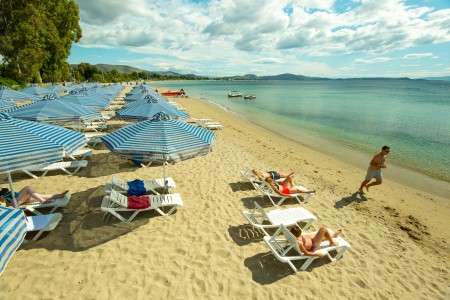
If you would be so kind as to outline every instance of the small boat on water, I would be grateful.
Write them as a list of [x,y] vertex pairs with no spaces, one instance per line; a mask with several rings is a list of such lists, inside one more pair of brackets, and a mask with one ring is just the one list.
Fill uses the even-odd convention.
[[244,99],[256,99],[256,97],[257,96],[248,94],[244,96]]
[[163,96],[183,96],[185,95],[185,91],[182,89],[178,90],[180,91],[171,91],[161,92],[160,94]]
[[242,97],[242,93],[240,93],[240,92],[236,90],[233,90],[228,93],[228,97]]

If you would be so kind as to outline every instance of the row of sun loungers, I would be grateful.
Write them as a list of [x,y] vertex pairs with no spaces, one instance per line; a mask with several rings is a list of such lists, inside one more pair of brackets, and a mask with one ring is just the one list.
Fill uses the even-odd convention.
[[218,130],[223,129],[224,126],[217,122],[212,121],[214,120],[209,119],[205,119],[191,118],[198,126],[209,130]]
[[[308,256],[303,253],[298,245],[297,238],[289,231],[288,227],[292,226],[296,226],[302,229],[302,235],[316,234],[313,232],[305,232],[317,218],[311,213],[303,207],[296,207],[284,209],[277,209],[266,212],[258,203],[254,202],[255,208],[251,211],[242,211],[243,215],[253,228],[259,231],[264,235],[263,240],[272,253],[280,262],[287,263],[294,272],[305,271],[318,256]],[[243,178],[252,184],[254,188],[269,198],[273,205],[281,205],[286,198],[276,193],[267,183],[256,178],[251,170],[247,169],[240,172]],[[337,242],[337,246],[330,245],[328,241],[323,241],[315,251],[324,254],[330,261],[334,262],[341,258],[345,251],[352,246],[339,236],[332,239]],[[292,194],[293,198],[300,202],[298,204],[305,204],[313,194],[307,194],[303,197],[304,194]],[[275,197],[282,198],[276,204],[273,198]],[[300,266],[296,261],[301,262]]]

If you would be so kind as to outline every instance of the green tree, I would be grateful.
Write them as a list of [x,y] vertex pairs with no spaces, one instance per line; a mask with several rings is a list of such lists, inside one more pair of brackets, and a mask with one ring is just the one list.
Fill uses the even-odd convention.
[[79,25],[79,9],[74,0],[55,0],[51,1],[29,0],[0,0],[0,53],[3,58],[4,69],[1,74],[20,81],[58,81],[70,78],[70,70],[66,60],[70,53],[72,42],[78,42],[83,34]]

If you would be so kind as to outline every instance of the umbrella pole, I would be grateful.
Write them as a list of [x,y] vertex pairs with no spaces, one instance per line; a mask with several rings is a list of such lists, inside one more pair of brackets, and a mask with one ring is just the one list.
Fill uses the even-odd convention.
[[168,190],[166,178],[166,162],[167,158],[165,154],[164,156],[163,165],[163,171],[164,187],[164,193],[165,195],[167,190]]
[[10,187],[10,190],[13,204],[15,208],[18,208],[17,199],[16,201],[15,194],[13,184],[11,176],[11,174],[9,171],[7,174]]

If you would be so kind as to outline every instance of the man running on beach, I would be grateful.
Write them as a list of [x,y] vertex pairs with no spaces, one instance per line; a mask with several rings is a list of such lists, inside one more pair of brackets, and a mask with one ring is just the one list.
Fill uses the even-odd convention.
[[[359,190],[360,194],[364,194],[363,188],[365,187],[367,191],[369,191],[369,187],[382,184],[382,175],[381,168],[387,168],[385,161],[387,155],[390,151],[390,146],[383,146],[381,152],[375,155],[371,161],[369,166],[367,172],[365,179],[361,184]],[[376,181],[369,183],[373,177]]]

